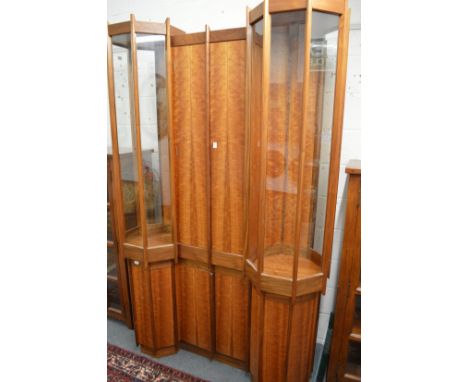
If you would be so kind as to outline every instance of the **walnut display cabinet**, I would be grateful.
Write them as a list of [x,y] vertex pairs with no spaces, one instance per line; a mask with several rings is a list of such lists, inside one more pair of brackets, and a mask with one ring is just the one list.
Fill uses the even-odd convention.
[[173,196],[173,180],[171,144],[172,137],[170,109],[170,39],[171,33],[178,33],[177,28],[171,27],[168,18],[164,24],[136,21],[132,14],[130,21],[108,26],[108,69],[110,113],[114,167],[114,180],[118,186],[115,198],[119,225],[119,253],[123,256],[129,281],[132,310],[137,342],[144,352],[158,356],[174,353],[177,349],[177,336],[175,290],[175,262],[177,258],[175,242],[177,224]]
[[171,354],[181,347],[250,371],[254,381],[305,381],[311,374],[320,300],[329,274],[336,205],[346,76],[349,11],[344,0],[266,0],[255,8],[246,12],[247,27],[213,31],[206,26],[204,32],[186,33],[170,25],[136,21],[133,15],[129,21],[108,26],[109,101],[112,138],[115,220],[120,272],[128,281],[130,292],[124,303],[131,307],[137,342],[143,351],[156,356]]
[[316,336],[320,296],[325,290],[330,268],[337,194],[345,90],[349,25],[349,12],[346,1],[332,0],[283,1],[266,0],[248,13],[247,40],[247,86],[249,195],[248,199],[247,242],[245,270],[252,284],[250,322],[250,370],[254,381],[304,381],[310,378]]

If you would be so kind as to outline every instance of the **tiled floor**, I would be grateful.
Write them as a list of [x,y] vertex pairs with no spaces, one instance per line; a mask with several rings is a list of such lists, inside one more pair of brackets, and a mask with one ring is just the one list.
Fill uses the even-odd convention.
[[[155,359],[156,361],[168,366],[178,369],[207,380],[214,382],[220,381],[227,382],[237,382],[250,381],[250,375],[244,371],[229,366],[214,360],[210,361],[209,359],[187,351],[180,350],[177,354],[165,357]],[[135,343],[134,331],[127,328],[123,323],[114,320],[108,319],[107,324],[107,339],[109,343],[116,345],[120,347],[136,353],[141,354],[139,348]],[[321,345],[318,345],[316,351],[316,360],[321,350]],[[149,355],[143,354],[146,357],[151,358]]]

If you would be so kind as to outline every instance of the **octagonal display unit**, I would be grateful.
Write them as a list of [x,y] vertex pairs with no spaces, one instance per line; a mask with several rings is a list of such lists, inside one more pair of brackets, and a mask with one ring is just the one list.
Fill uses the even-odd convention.
[[346,76],[349,12],[346,1],[330,0],[287,1],[283,0],[266,0],[248,13],[247,40],[247,66],[249,125],[249,193],[246,259],[246,272],[253,285],[251,299],[250,371],[254,380],[270,381],[275,380],[302,381],[307,379],[311,373],[321,293],[325,291],[329,270],[335,218]]

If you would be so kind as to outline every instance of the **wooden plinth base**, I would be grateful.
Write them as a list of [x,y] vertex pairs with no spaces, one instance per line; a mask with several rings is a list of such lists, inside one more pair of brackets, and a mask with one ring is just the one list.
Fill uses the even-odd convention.
[[136,342],[140,345],[143,352],[157,357],[177,353],[175,297],[175,268],[174,263],[170,261],[159,263],[151,263],[146,267],[139,262],[129,261],[129,267],[133,313],[135,328]]
[[174,354],[178,352],[178,348],[174,346],[169,347],[167,348],[159,349],[155,351],[151,349],[149,349],[142,345],[140,345],[141,351],[146,354],[150,355],[157,358],[160,357],[168,356]]
[[300,297],[293,304],[290,298],[265,293],[253,286],[252,291],[250,359],[250,370],[253,381],[307,381],[312,371],[315,341],[317,329],[317,318],[320,300],[320,292]]
[[237,359],[221,354],[217,353],[213,353],[204,349],[195,346],[184,342],[179,343],[180,348],[205,357],[211,360],[216,360],[242,370],[248,371],[246,363]]
[[179,338],[182,347],[212,359],[216,359],[242,369],[247,369],[248,352],[249,284],[247,280],[239,271],[216,266],[213,273],[206,264],[183,259],[176,265],[176,273]]

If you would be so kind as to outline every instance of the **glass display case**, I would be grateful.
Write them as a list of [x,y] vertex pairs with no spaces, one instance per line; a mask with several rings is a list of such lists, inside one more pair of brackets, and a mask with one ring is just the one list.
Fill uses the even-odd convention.
[[[172,236],[172,221],[171,208],[167,108],[167,83],[165,59],[165,35],[136,34],[136,52],[138,64],[137,74],[138,82],[138,90],[132,86],[133,76],[132,69],[130,39],[128,34],[112,36],[113,63],[117,117],[117,131],[119,146],[120,176],[122,188],[124,219],[124,244],[129,248],[155,250],[173,243]],[[134,108],[139,110],[139,127],[137,128]],[[136,101],[132,99],[136,91],[139,97]]]
[[175,237],[175,213],[171,196],[173,187],[170,146],[171,134],[169,100],[169,74],[167,68],[171,27],[168,19],[165,24],[136,21],[133,14],[129,22],[109,25],[108,60],[109,86],[109,96],[114,157],[117,162],[118,173],[116,177],[118,193],[117,198],[121,220],[119,235],[121,244],[120,249],[126,260],[129,277],[133,315],[137,341],[145,352],[156,355],[170,354],[176,351],[175,298],[173,287],[174,262],[176,258]]
[[[349,17],[346,1],[306,1],[298,2],[266,0],[248,13],[248,44],[250,51],[250,62],[247,69],[250,80],[250,103],[249,194],[246,272],[252,283],[251,371],[255,380],[306,380],[311,371],[312,350],[315,339],[320,293],[324,293],[328,276],[333,236],[341,142]],[[303,328],[304,319],[313,323],[313,328]],[[275,332],[278,338],[261,334]],[[271,363],[280,366],[271,369]]]

